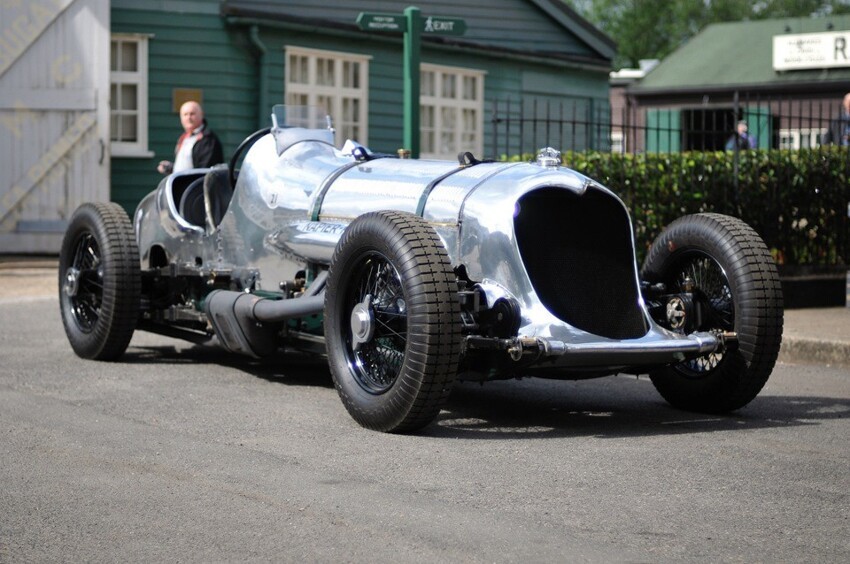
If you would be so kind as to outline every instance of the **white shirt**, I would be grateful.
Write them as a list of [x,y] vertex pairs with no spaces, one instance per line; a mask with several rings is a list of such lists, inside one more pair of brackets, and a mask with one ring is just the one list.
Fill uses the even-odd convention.
[[193,158],[192,154],[194,145],[201,136],[204,127],[203,125],[193,131],[191,136],[184,139],[175,157],[173,165],[173,172],[178,172],[194,168]]

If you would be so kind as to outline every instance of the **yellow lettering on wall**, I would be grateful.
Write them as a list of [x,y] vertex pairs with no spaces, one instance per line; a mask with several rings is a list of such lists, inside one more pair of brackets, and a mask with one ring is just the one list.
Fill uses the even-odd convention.
[[11,29],[21,42],[28,45],[31,41],[35,39],[37,35],[37,31],[36,22],[32,21],[27,15],[21,15],[14,19],[11,26]]
[[70,55],[65,54],[57,58],[53,63],[51,69],[51,73],[55,81],[60,85],[67,85],[72,83],[79,79],[82,73],[82,65],[77,61],[72,62]]
[[18,140],[23,134],[23,129],[21,125],[34,118],[34,113],[19,100],[14,103],[14,108],[13,112],[0,112],[0,121]]
[[9,25],[0,30],[0,76],[4,73],[56,18],[73,0],[52,0],[48,2],[29,1],[28,5],[29,11],[21,14],[14,18]]

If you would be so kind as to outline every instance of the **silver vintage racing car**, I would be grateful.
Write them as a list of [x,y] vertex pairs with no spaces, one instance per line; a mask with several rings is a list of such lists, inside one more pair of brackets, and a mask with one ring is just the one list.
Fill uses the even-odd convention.
[[353,419],[367,428],[392,432],[413,431],[433,421],[457,379],[479,381],[527,376],[578,379],[623,373],[648,374],[659,392],[673,407],[719,413],[750,403],[767,381],[779,352],[783,321],[781,288],[775,265],[762,239],[741,220],[717,214],[688,215],[672,223],[653,244],[641,269],[636,266],[633,230],[628,211],[617,195],[593,180],[562,166],[558,152],[545,148],[532,163],[485,162],[463,152],[457,162],[418,160],[376,153],[352,141],[337,149],[330,126],[310,125],[311,116],[295,108],[275,106],[271,126],[244,140],[228,165],[171,174],[139,204],[132,221],[116,203],[84,203],[72,217],[60,253],[60,305],[65,331],[75,353],[87,359],[115,360],[124,353],[136,328],[204,344],[213,340],[233,352],[261,358],[297,350],[326,355],[337,391]]

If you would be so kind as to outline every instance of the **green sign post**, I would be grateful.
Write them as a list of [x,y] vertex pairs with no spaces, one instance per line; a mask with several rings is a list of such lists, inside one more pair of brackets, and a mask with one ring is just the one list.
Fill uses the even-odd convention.
[[408,29],[403,38],[404,50],[403,81],[404,79],[403,110],[404,122],[403,147],[410,150],[412,159],[419,158],[420,154],[420,64],[421,42],[421,19],[420,10],[415,7],[407,7],[404,11],[408,24]]
[[388,32],[403,32],[404,58],[403,74],[404,84],[404,130],[403,143],[405,148],[410,150],[412,159],[420,156],[420,56],[422,35],[463,35],[467,29],[464,19],[435,16],[423,17],[417,7],[407,7],[402,14],[372,13],[363,12],[358,15],[356,23],[363,31]]

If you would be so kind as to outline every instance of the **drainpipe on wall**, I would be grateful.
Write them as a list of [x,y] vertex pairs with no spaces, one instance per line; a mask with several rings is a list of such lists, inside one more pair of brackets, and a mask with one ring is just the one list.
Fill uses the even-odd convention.
[[258,114],[258,128],[267,127],[268,117],[270,110],[267,106],[267,97],[268,75],[267,66],[265,63],[265,56],[267,52],[267,48],[261,40],[259,36],[259,27],[255,24],[250,27],[249,34],[250,41],[257,49],[259,53],[258,58],[259,71]]

